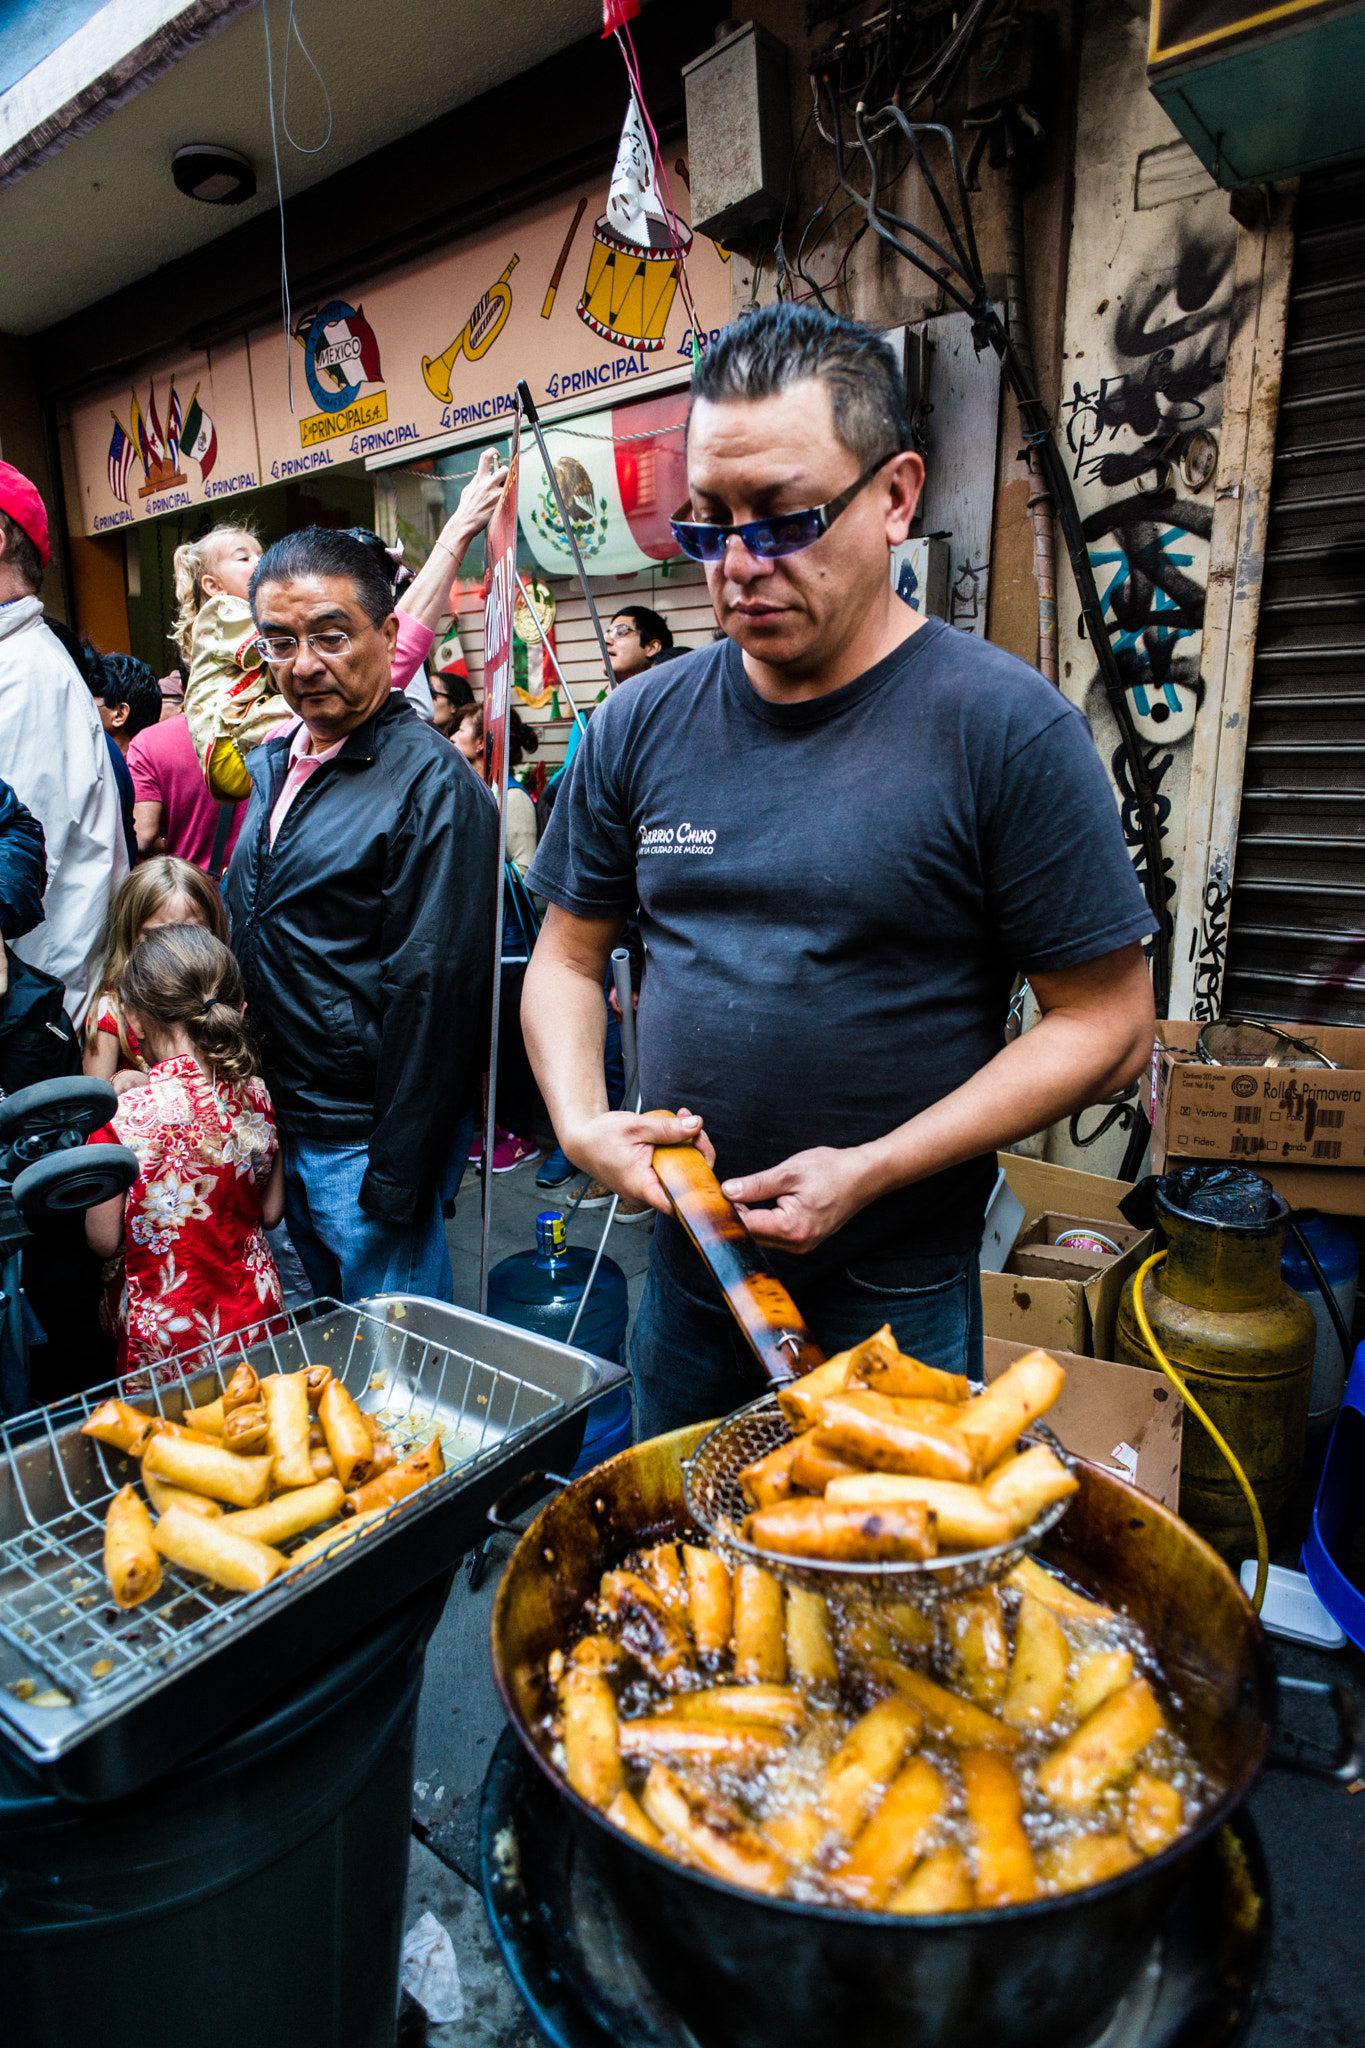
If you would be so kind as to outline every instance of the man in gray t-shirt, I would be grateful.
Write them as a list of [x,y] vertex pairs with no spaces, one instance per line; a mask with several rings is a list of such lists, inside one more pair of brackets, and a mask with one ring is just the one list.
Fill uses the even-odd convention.
[[[662,1212],[630,1354],[643,1436],[724,1410],[762,1390],[758,1370],[677,1223],[649,1160],[655,1142],[699,1142],[828,1353],[890,1321],[902,1347],[940,1367],[981,1372],[976,1250],[997,1149],[1132,1080],[1150,1053],[1154,1015],[1140,941],[1153,926],[1122,841],[1112,797],[1082,715],[1025,664],[908,609],[889,585],[889,550],[906,536],[923,479],[890,349],[866,329],[809,308],[770,307],[727,330],[696,371],[688,453],[691,508],[677,530],[684,548],[702,560],[725,640],[638,679],[594,715],[528,879],[552,904],[526,980],[523,1016],[527,1045],[563,1148],[581,1166]],[[648,957],[639,1017],[644,1102],[680,1112],[667,1122],[607,1111],[601,1078],[601,975],[624,918],[637,913]],[[1028,973],[1044,1015],[1032,1032],[1002,1049],[1007,992],[1017,971]]]

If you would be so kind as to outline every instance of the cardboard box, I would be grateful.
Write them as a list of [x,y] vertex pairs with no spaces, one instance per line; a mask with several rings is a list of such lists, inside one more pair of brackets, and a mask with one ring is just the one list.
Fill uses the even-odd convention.
[[[1045,1419],[1066,1449],[1131,1481],[1171,1509],[1178,1511],[1180,1463],[1183,1429],[1183,1402],[1158,1371],[1055,1351],[1051,1353],[1068,1373],[1063,1391]],[[988,1384],[1032,1345],[985,1339],[985,1373]]]
[[1194,1050],[1200,1025],[1174,1019],[1159,1023],[1151,1075],[1143,1078],[1143,1097],[1153,1123],[1152,1168],[1158,1174],[1191,1159],[1225,1160],[1250,1165],[1294,1208],[1317,1208],[1331,1214],[1365,1216],[1365,1030],[1295,1025],[1286,1027],[1342,1064],[1342,1069],[1209,1067],[1198,1060]]
[[1089,1279],[983,1272],[981,1280],[985,1336],[1069,1353],[1106,1357],[1112,1352],[1115,1320],[1124,1282],[1153,1248],[1152,1233],[1135,1234],[1120,1215],[1119,1204],[1131,1190],[1127,1183],[1003,1152],[997,1156],[1010,1187],[1026,1207],[1021,1237],[1049,1213],[1090,1222],[1114,1236],[1116,1225],[1129,1245],[1122,1256],[1095,1270]]

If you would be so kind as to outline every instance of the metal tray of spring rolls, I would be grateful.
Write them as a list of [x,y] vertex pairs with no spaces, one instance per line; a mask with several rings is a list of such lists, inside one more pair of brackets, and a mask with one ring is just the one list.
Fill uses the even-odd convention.
[[[624,1380],[624,1369],[570,1347],[428,1298],[394,1295],[350,1307],[324,1299],[157,1367],[158,1383],[111,1382],[0,1425],[0,1733],[50,1791],[83,1802],[123,1797],[233,1726],[484,1538],[487,1506],[532,1468],[567,1469],[579,1452],[589,1403]],[[447,1471],[368,1527],[364,1537],[253,1593],[231,1593],[166,1563],[161,1589],[145,1604],[123,1614],[110,1602],[102,1561],[105,1511],[114,1493],[137,1474],[137,1462],[79,1432],[84,1419],[111,1394],[176,1422],[185,1408],[212,1400],[244,1358],[263,1375],[326,1363],[362,1407],[380,1418],[400,1457],[439,1431]]]

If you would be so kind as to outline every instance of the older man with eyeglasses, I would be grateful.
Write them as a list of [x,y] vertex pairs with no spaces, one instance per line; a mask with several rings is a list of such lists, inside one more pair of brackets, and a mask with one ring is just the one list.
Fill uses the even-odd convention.
[[[1130,1082],[1150,1053],[1154,1016],[1141,942],[1153,927],[1123,842],[1112,795],[1083,716],[1026,664],[905,606],[890,585],[890,551],[909,535],[923,476],[892,351],[877,333],[813,308],[776,305],[733,324],[695,369],[687,454],[690,500],[673,525],[681,550],[703,563],[723,638],[613,693],[595,714],[527,879],[551,903],[524,987],[525,1038],[562,1147],[579,1166],[661,1211],[630,1355],[642,1436],[729,1410],[763,1390],[758,1369],[670,1208],[650,1160],[659,1141],[700,1144],[828,1354],[889,1323],[904,1350],[953,1372],[982,1373],[977,1251],[997,1150]],[[602,1082],[602,972],[624,920],[637,912],[648,956],[639,1020],[644,1107],[674,1112],[655,1119],[608,1111]],[[1007,998],[1017,972],[1027,972],[1044,1015],[1034,1030],[1003,1046]]]
[[347,534],[312,527],[272,545],[255,568],[250,591],[263,657],[296,721],[246,758],[254,787],[224,893],[283,1142],[288,1228],[315,1290],[348,1301],[396,1290],[454,1299],[441,1204],[455,1192],[468,1150],[485,1046],[491,983],[498,820],[478,780],[461,756],[390,687],[397,628],[392,589],[371,550]]

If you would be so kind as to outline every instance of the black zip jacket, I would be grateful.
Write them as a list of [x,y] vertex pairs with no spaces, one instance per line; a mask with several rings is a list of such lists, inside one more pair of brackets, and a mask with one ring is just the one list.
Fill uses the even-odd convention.
[[224,889],[233,938],[278,1120],[288,1135],[337,1142],[368,1139],[369,1161],[358,1198],[365,1212],[401,1227],[411,1224],[435,1189],[458,1120],[470,1104],[486,1060],[491,986],[498,819],[489,795],[457,750],[396,694],[311,775],[293,800],[271,850],[268,819],[288,773],[289,735],[273,738],[247,756],[254,788]]

